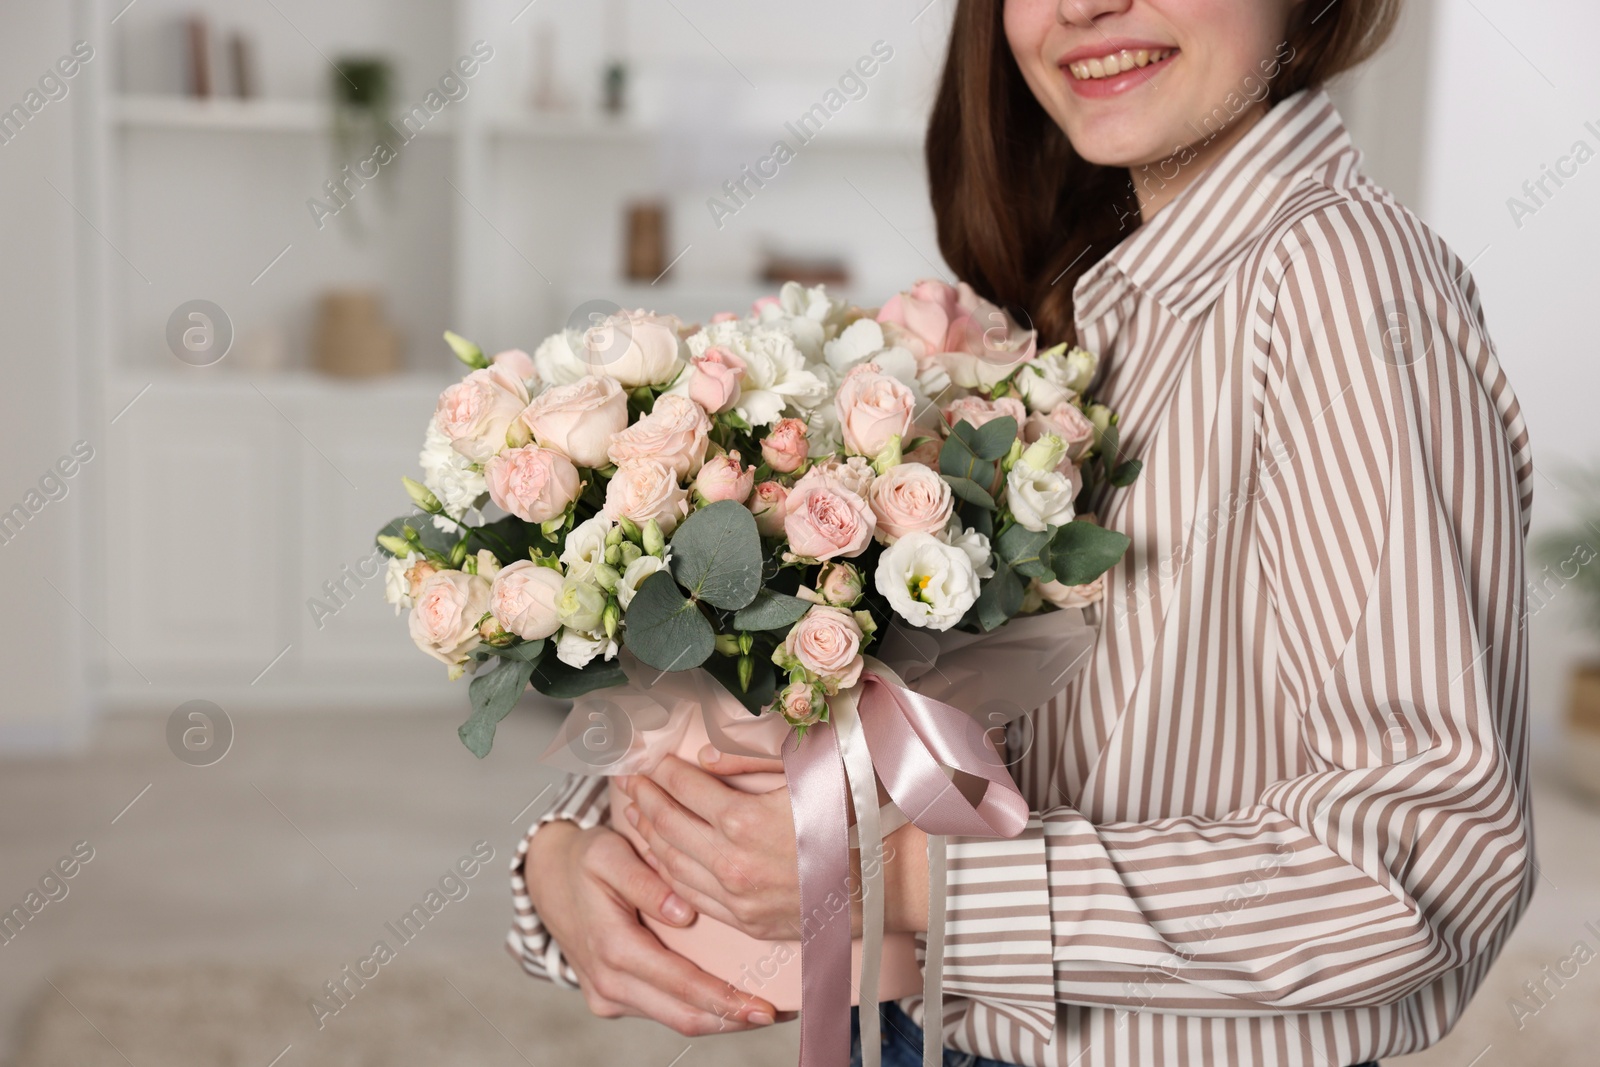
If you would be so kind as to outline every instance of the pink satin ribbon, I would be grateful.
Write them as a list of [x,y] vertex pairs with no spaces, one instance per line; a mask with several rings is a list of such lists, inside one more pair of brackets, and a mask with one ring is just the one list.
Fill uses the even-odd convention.
[[[913,692],[869,672],[862,675],[858,706],[862,730],[876,770],[897,807],[926,834],[1011,838],[1020,833],[1029,821],[1029,807],[986,734],[975,730],[971,716],[957,708]],[[850,1059],[851,939],[848,884],[849,871],[847,785],[837,735],[830,723],[811,726],[804,741],[786,740],[783,755],[797,837],[802,921],[800,1067],[840,1067]],[[949,779],[946,766],[988,781],[981,799],[975,806]],[[836,892],[845,904],[842,911],[829,911],[829,897]],[[926,1027],[925,1041],[941,1041],[940,1027]],[[862,1012],[878,1010],[876,1005],[861,1004]]]

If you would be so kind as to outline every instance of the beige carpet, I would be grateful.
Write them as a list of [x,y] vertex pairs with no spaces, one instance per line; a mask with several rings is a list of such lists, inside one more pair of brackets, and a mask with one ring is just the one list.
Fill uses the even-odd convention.
[[[587,1014],[578,995],[522,979],[513,968],[484,967],[481,959],[456,966],[417,960],[391,974],[384,970],[320,1031],[307,1004],[316,970],[190,967],[62,972],[49,980],[27,1012],[16,1067],[267,1067],[288,1048],[276,1067],[436,1067],[534,1064],[567,1067],[607,1067],[649,1051],[653,1067],[666,1067],[686,1050],[682,1067],[760,1067],[795,1063],[797,1028],[788,1024],[760,1033],[690,1040],[638,1019],[601,1023]],[[1433,1050],[1389,1063],[1413,1067],[1540,1067],[1593,1063],[1600,1036],[1600,960],[1586,966],[1519,1030],[1506,1001],[1565,954],[1522,951],[1503,957],[1457,1030]]]

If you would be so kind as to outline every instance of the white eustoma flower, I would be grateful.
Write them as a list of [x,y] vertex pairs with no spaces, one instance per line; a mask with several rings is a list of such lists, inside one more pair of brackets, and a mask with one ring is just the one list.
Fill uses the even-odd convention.
[[[455,451],[449,438],[430,417],[419,462],[424,473],[423,483],[439,500],[448,516],[457,520],[472,521],[471,513],[489,490],[482,471],[474,469],[470,461]],[[448,530],[454,530],[455,523],[436,515],[434,524]]]
[[618,606],[626,610],[634,597],[640,585],[651,575],[666,568],[668,564],[666,559],[650,555],[642,555],[629,564],[624,570],[616,591]]
[[1054,469],[1039,470],[1019,459],[1007,477],[1007,500],[1011,512],[1018,524],[1033,532],[1044,532],[1048,526],[1061,526],[1073,520],[1077,488],[1071,479]]
[[1072,347],[1064,357],[1066,372],[1066,386],[1078,394],[1085,393],[1092,381],[1098,365],[1098,355],[1080,347]]
[[823,286],[806,288],[792,281],[783,285],[775,302],[764,303],[758,308],[754,317],[761,325],[782,330],[789,335],[809,361],[816,362],[822,358],[823,345],[838,335],[843,325],[848,306],[845,302],[831,297]]
[[713,345],[728,347],[746,363],[746,369],[735,411],[753,426],[770,426],[790,412],[810,412],[831,399],[827,381],[812,369],[795,341],[784,331],[737,321],[710,324],[689,338],[687,344],[691,353],[698,356]]
[[564,547],[559,559],[567,576],[581,580],[589,578],[596,565],[603,563],[606,546],[606,539],[615,524],[603,514],[598,514],[574,527],[567,535]]
[[547,338],[538,346],[532,358],[540,379],[549,386],[570,385],[588,375],[589,367],[584,358],[583,330],[568,329],[554,334]]
[[575,630],[564,626],[556,642],[556,654],[559,661],[576,669],[582,669],[599,654],[607,661],[616,656],[618,648],[615,640],[606,638],[605,633],[593,634]]
[[1071,402],[1079,393],[1073,386],[1077,378],[1074,370],[1068,366],[1068,358],[1065,352],[1053,351],[1042,354],[1018,370],[1014,379],[1015,386],[1026,402],[1029,409],[1035,412],[1049,412],[1061,404]]
[[385,571],[384,588],[386,602],[394,606],[396,616],[403,610],[408,610],[414,605],[410,593],[410,583],[405,573],[418,559],[415,555],[409,554],[404,557],[390,557]]
[[968,552],[962,548],[949,545],[928,533],[912,533],[898,540],[881,554],[874,578],[875,586],[898,615],[912,625],[942,631],[954,627],[978,599],[980,588],[979,578]]
[[975,572],[980,579],[985,579],[993,576],[992,555],[991,543],[988,537],[972,528],[964,528],[958,515],[952,515],[950,522],[945,526],[944,537],[948,543],[966,553],[973,565]]

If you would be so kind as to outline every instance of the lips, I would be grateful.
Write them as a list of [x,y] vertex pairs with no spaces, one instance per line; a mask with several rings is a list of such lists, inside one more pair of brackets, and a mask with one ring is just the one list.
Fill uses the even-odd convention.
[[1123,73],[1162,62],[1178,51],[1174,48],[1140,49],[1123,49],[1101,56],[1083,59],[1063,64],[1073,77],[1081,81],[1091,81],[1111,78]]

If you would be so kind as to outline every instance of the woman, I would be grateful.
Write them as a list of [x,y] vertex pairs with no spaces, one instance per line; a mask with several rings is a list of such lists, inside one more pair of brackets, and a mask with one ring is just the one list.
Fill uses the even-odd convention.
[[[1103,357],[1095,396],[1123,413],[1123,453],[1145,461],[1140,480],[1095,502],[1103,521],[1133,538],[1127,558],[1107,578],[1095,659],[1074,684],[1007,737],[1034,819],[1016,840],[951,839],[943,969],[947,1063],[1342,1066],[1415,1051],[1437,1041],[1457,1019],[1528,902],[1534,872],[1526,782],[1526,640],[1520,622],[1532,461],[1518,405],[1496,361],[1465,265],[1411,214],[1369,181],[1321,84],[1376,49],[1394,21],[1394,0],[961,0],[927,146],[942,253],[958,274],[995,301],[1027,309],[1045,339],[1074,339]],[[649,1015],[690,1034],[767,1024],[774,1013],[663,952],[638,925],[635,910],[683,922],[697,909],[761,937],[780,936],[798,920],[793,833],[786,799],[738,795],[690,764],[670,759],[650,776],[617,783],[639,803],[651,867],[604,827],[592,782],[573,782],[532,843],[512,944],[530,971],[580,983],[597,1013]],[[892,836],[886,901],[891,929],[926,930],[924,842],[911,825]],[[883,1007],[885,1063],[919,1063],[924,1004],[916,997]]]

